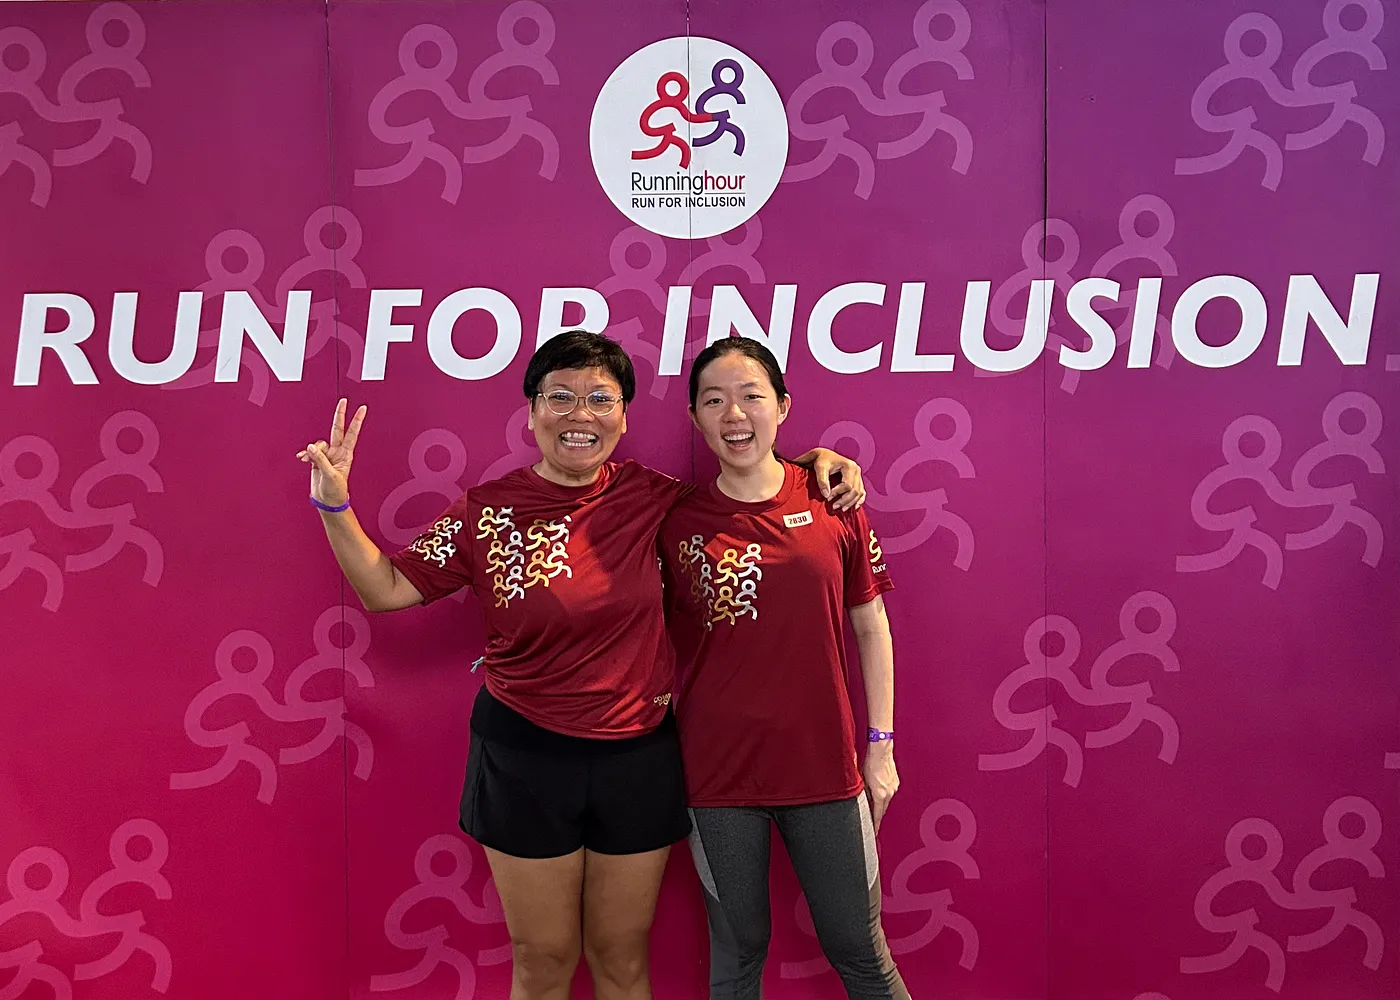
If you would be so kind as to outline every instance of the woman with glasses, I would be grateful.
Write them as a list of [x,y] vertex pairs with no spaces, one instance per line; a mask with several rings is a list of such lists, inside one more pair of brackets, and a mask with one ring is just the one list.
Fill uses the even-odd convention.
[[[408,547],[387,557],[363,531],[349,505],[348,476],[367,409],[361,406],[345,427],[346,400],[338,402],[330,438],[308,445],[298,456],[312,465],[311,491],[338,563],[368,611],[391,611],[434,601],[467,586],[479,596],[486,623],[485,680],[474,705],[460,825],[485,848],[513,944],[512,1000],[566,999],[580,953],[586,955],[598,1000],[649,999],[647,938],[669,849],[690,832],[671,697],[674,657],[664,627],[657,535],[665,513],[694,487],[632,462],[608,461],[625,428],[636,385],[632,362],[619,345],[604,336],[576,331],[549,339],[530,359],[523,386],[541,461],[470,489]],[[817,458],[816,475],[842,474],[831,496],[839,506],[855,506],[864,497],[855,465],[826,451]]]
[[[781,369],[768,349],[753,339],[729,338],[708,346],[692,363],[689,381],[691,417],[720,461],[719,477],[675,504],[663,523],[662,538],[669,623],[678,661],[677,713],[693,827],[690,842],[707,909],[711,941],[711,998],[758,1000],[771,929],[768,888],[771,826],[777,825],[801,884],[822,949],[854,1000],[909,1000],[882,933],[875,834],[899,782],[893,755],[893,649],[881,594],[892,587],[877,538],[861,511],[834,509],[808,472],[775,456],[774,440],[792,405]],[[843,635],[843,612],[850,617],[859,650],[869,720],[863,769],[857,759]]]

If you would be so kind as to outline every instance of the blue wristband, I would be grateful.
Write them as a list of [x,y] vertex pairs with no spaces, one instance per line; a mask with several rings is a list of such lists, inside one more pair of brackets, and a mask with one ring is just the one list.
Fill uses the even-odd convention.
[[870,743],[892,740],[894,736],[894,731],[885,732],[870,726],[867,730],[867,738]]
[[322,511],[332,513],[342,512],[348,509],[351,505],[349,499],[343,504],[338,506],[334,506],[323,503],[313,496],[311,496],[310,501],[316,508]]

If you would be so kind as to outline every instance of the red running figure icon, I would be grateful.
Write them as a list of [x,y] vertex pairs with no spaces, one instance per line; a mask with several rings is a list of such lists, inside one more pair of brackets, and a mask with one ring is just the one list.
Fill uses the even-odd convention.
[[[677,136],[674,122],[658,126],[651,124],[652,117],[663,110],[673,110],[689,123],[703,123],[713,121],[713,115],[691,112],[686,105],[689,94],[689,84],[685,76],[678,72],[673,71],[662,74],[657,83],[658,99],[647,106],[640,116],[639,124],[643,133],[661,140],[653,149],[631,152],[632,160],[650,159],[659,156],[669,147],[674,146],[680,151],[680,168],[688,169],[692,150],[686,140]],[[676,93],[670,92],[673,87]]]

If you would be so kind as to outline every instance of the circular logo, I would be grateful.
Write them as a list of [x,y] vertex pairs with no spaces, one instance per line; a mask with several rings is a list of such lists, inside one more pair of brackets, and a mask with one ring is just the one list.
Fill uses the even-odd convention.
[[634,53],[617,67],[602,87],[593,111],[590,130],[591,155],[599,182],[613,204],[634,223],[663,236],[687,239],[710,238],[735,228],[754,216],[773,193],[786,165],[789,131],[783,101],[766,73],[743,52],[713,39],[690,36],[660,40]]

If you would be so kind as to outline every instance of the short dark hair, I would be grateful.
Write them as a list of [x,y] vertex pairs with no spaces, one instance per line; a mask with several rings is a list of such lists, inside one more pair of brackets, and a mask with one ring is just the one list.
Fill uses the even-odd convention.
[[556,335],[537,348],[528,363],[523,382],[524,396],[532,402],[539,392],[540,383],[553,371],[601,368],[608,372],[619,385],[624,403],[631,403],[635,394],[635,371],[629,355],[617,342],[601,334],[578,330],[573,330]]
[[695,409],[702,370],[716,360],[729,354],[741,354],[759,363],[765,370],[773,390],[781,398],[788,395],[781,367],[770,350],[760,341],[744,337],[727,337],[716,341],[701,351],[692,363],[689,376],[689,394],[691,411]]

